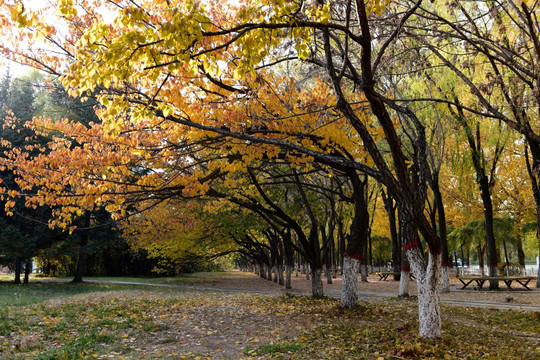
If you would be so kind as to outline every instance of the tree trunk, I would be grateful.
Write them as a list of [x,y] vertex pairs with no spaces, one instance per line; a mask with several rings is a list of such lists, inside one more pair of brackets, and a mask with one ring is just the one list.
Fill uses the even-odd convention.
[[272,281],[272,266],[270,264],[266,264],[267,275],[267,279],[268,281]]
[[[434,196],[434,202],[437,210],[438,218],[439,237],[441,242],[441,266],[442,286],[441,291],[444,293],[450,292],[450,287],[449,270],[450,264],[448,252],[448,243],[446,233],[446,222],[444,205],[439,185],[439,176],[438,172],[434,172],[432,178],[431,186]],[[462,256],[462,265],[464,260]]]
[[439,290],[440,286],[439,281],[440,278],[441,254],[435,255],[430,252],[429,255],[427,267],[422,266],[425,262],[423,255],[418,248],[412,247],[406,253],[412,266],[413,271],[415,275],[418,289],[419,328],[419,336],[427,338],[440,338],[442,335],[442,324],[441,319]]
[[[402,247],[400,239],[398,235],[396,223],[396,208],[393,199],[389,196],[387,197],[384,192],[381,192],[383,200],[384,205],[388,216],[389,222],[389,227],[392,244],[392,265],[394,273],[400,273],[401,269],[402,262],[401,257]],[[400,275],[394,275],[394,280],[400,280]]]
[[278,278],[278,284],[282,286],[284,285],[285,281],[284,282],[283,271],[283,266],[282,264],[278,264],[277,266]]
[[327,264],[324,264],[323,267],[325,275],[327,279],[327,284],[331,284],[333,283],[332,279],[332,275],[330,269]]
[[484,265],[483,252],[482,245],[478,245],[477,248],[478,259],[479,263],[479,267],[481,272],[481,276],[485,276]]
[[341,307],[350,308],[356,306],[358,298],[357,291],[357,282],[358,276],[359,260],[345,255],[343,262],[343,279],[342,286],[341,303]]
[[28,284],[29,282],[29,276],[32,270],[32,259],[27,259],[25,263],[25,268],[23,284]]
[[311,268],[312,290],[312,296],[316,298],[320,298],[324,296],[323,285],[321,277],[321,273],[320,269],[315,268],[317,267],[312,266]]
[[[537,277],[536,288],[540,288],[540,144],[531,136],[525,136],[528,146],[525,146],[525,157],[527,169],[531,182],[532,189],[535,202],[537,226],[537,230],[536,234],[538,243],[538,255],[537,262],[538,266],[537,271]],[[529,148],[532,156],[532,165],[529,156]]]
[[266,273],[265,268],[263,263],[259,263],[258,267],[259,275],[262,279],[266,279]]
[[516,246],[517,250],[518,262],[523,269],[525,269],[525,257],[523,249],[523,244],[521,234],[521,229],[518,228],[518,230],[516,236]]
[[368,277],[367,271],[367,264],[365,263],[360,262],[360,267],[361,281],[364,282],[368,282],[367,275]]
[[356,299],[354,304],[350,302],[357,297],[357,293],[358,271],[367,247],[369,220],[369,213],[366,193],[365,188],[367,184],[367,180],[361,181],[356,173],[350,173],[349,176],[354,192],[354,197],[355,201],[354,208],[354,216],[351,223],[350,232],[347,243],[347,248],[344,254],[343,263],[343,274],[341,306],[348,307],[356,306]]
[[21,268],[22,264],[20,257],[17,257],[15,261],[15,276],[14,283],[17,284],[21,284]]
[[286,264],[285,267],[285,287],[286,289],[290,289],[292,288],[291,281],[291,276],[293,268],[292,264]]
[[84,228],[86,228],[81,231],[84,231],[84,235],[82,236],[81,245],[79,249],[79,255],[74,277],[71,283],[83,283],[83,276],[85,265],[85,261],[87,253],[87,246],[89,241],[90,233],[89,227],[90,227],[91,214],[90,211],[86,210],[84,216]]
[[442,283],[441,288],[441,292],[445,293],[450,292],[450,283],[449,270],[449,266],[441,266],[441,277]]
[[405,297],[409,296],[409,291],[410,273],[410,269],[407,267],[402,267],[400,274],[400,280],[398,292],[398,296],[401,297]]

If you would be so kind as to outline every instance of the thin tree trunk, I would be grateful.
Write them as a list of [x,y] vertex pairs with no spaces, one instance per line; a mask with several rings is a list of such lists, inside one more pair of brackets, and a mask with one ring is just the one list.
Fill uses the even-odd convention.
[[[448,250],[448,243],[446,233],[446,223],[445,210],[439,185],[439,173],[434,171],[431,185],[434,195],[434,202],[437,210],[438,218],[439,237],[441,242],[441,262],[442,270],[441,268],[442,284],[441,291],[444,293],[450,292],[450,287],[449,270],[450,264]],[[464,260],[462,256],[462,265]]]
[[87,247],[89,240],[90,233],[89,226],[90,228],[91,213],[87,210],[84,215],[84,229],[81,231],[84,231],[84,235],[82,236],[81,245],[79,249],[79,253],[77,265],[72,283],[83,283],[83,277],[85,265],[85,261],[87,253]]
[[523,249],[523,244],[521,234],[521,229],[518,229],[516,236],[516,246],[517,250],[518,262],[523,269],[525,269],[525,257]]
[[32,259],[27,259],[25,263],[25,268],[23,284],[28,284],[29,282],[29,276],[32,270]]
[[327,279],[327,284],[331,284],[333,283],[332,279],[332,275],[330,269],[326,263],[323,266],[324,272]]
[[[402,248],[400,239],[398,235],[396,223],[396,208],[393,199],[385,194],[383,190],[381,193],[383,200],[384,205],[388,216],[389,222],[389,226],[390,234],[392,242],[392,265],[394,273],[401,273],[402,262],[401,257]],[[400,275],[394,275],[394,280],[400,280]]]

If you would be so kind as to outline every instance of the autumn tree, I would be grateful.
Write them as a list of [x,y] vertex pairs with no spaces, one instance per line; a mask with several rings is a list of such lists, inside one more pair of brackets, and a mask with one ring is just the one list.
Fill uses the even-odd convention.
[[[459,102],[452,102],[452,106],[458,107],[466,111],[497,121],[504,122],[510,128],[522,135],[527,145],[526,159],[529,163],[529,174],[538,217],[540,213],[540,195],[538,177],[540,165],[540,147],[537,126],[534,120],[539,105],[538,88],[538,61],[540,52],[539,29],[535,20],[537,3],[530,1],[509,1],[492,1],[454,2],[446,4],[425,6],[419,14],[431,24],[424,29],[437,41],[423,44],[433,56],[434,62],[439,62],[455,75],[457,79],[464,87],[469,89],[469,95],[460,97]],[[466,69],[473,65],[481,67],[486,76],[479,78],[470,75]],[[489,18],[491,21],[474,21],[482,18]],[[455,47],[456,42],[461,42],[463,47]],[[469,19],[465,23],[460,19]]]
[[[129,176],[133,167],[111,165],[122,157],[124,162],[142,163],[152,170],[181,161],[177,157],[144,157],[158,143],[165,152],[162,138],[175,145],[181,142],[179,134],[190,135],[198,140],[205,131],[234,138],[244,142],[264,144],[268,148],[275,147],[298,153],[339,171],[359,171],[382,183],[397,203],[406,253],[417,279],[420,316],[420,336],[441,337],[438,285],[441,244],[424,212],[429,168],[424,126],[410,109],[388,98],[379,78],[380,63],[385,53],[399,38],[403,27],[423,2],[413,3],[403,11],[387,12],[392,16],[377,16],[386,10],[383,2],[346,1],[329,4],[317,1],[307,3],[255,1],[237,6],[209,3],[204,7],[194,2],[141,2],[142,7],[132,2],[117,1],[97,6],[92,2],[64,2],[52,5],[71,31],[68,39],[60,39],[56,24],[43,22],[40,13],[18,4],[4,3],[3,32],[17,32],[20,40],[4,48],[9,56],[62,76],[63,84],[73,96],[100,91],[102,128],[109,137],[107,144],[97,149],[96,142],[81,151],[79,158],[87,161],[79,171],[95,166],[92,173],[98,175],[98,159],[101,178],[113,178],[119,173]],[[323,69],[332,91],[316,112],[324,114],[334,111],[346,123],[359,150],[369,156],[345,156],[313,145],[306,130],[294,137],[299,141],[290,141],[291,132],[281,129],[273,135],[274,129],[288,116],[269,110],[252,112],[267,84],[263,81],[266,68],[306,59],[300,66],[307,69],[310,65]],[[40,198],[63,206],[60,223],[70,222],[72,212],[76,213],[96,202],[110,202],[108,209],[124,216],[123,197],[114,197],[104,186],[96,187],[96,178],[88,179],[69,185],[87,195],[79,200],[72,197]],[[26,49],[30,42],[45,40],[61,46],[60,50],[69,60],[69,70],[64,57],[48,54],[46,46],[38,58],[36,46]],[[205,175],[193,174],[178,184],[177,191],[193,188],[190,184],[203,184],[197,191],[205,192]],[[143,193],[134,185],[157,187],[151,183],[135,180],[131,183],[123,182],[123,193]],[[301,115],[311,109],[286,108],[296,121],[291,123],[302,126]],[[51,182],[66,185],[69,176],[51,173]],[[419,230],[429,250],[429,260],[425,260],[419,242]],[[405,134],[399,130],[398,121],[406,121],[411,131]],[[169,178],[170,174],[154,171],[152,180]],[[105,20],[102,15],[107,7],[116,15]],[[25,181],[45,185],[42,179],[33,176]],[[137,150],[137,154],[120,149],[127,144]],[[360,105],[363,101],[369,105],[371,116]],[[68,140],[59,139],[60,147],[68,148]],[[374,41],[379,28],[387,29]],[[261,131],[260,122],[269,129]],[[144,134],[144,140],[132,134]],[[383,156],[383,149],[389,152],[389,157]],[[284,83],[279,91],[288,90]],[[321,116],[324,121],[335,117]],[[90,156],[90,147],[97,151]],[[398,120],[392,114],[401,114]]]

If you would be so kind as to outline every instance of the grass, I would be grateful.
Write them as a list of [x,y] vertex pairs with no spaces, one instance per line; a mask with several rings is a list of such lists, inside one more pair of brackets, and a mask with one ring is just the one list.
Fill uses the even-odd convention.
[[[349,310],[339,308],[339,300],[327,298],[315,300],[308,297],[288,295],[281,297],[251,294],[208,292],[135,286],[91,284],[73,285],[63,282],[42,282],[23,286],[0,283],[0,359],[88,359],[99,358],[122,359],[262,359],[459,359],[533,359],[540,353],[540,313],[446,306],[443,305],[444,334],[442,339],[432,340],[419,339],[417,329],[417,305],[414,299],[376,299]],[[224,275],[199,274],[186,276],[188,283],[195,284],[215,280]]]
[[272,355],[275,357],[279,357],[281,355],[291,355],[298,351],[304,347],[302,345],[294,344],[268,344],[270,345],[265,345],[257,347],[247,346],[244,351],[244,355],[252,356],[265,355],[267,354]]
[[104,280],[108,281],[131,282],[136,283],[159,284],[189,285],[194,285],[218,281],[224,276],[228,274],[224,272],[198,272],[200,273],[183,274],[173,277],[149,277],[145,278],[133,277],[87,277],[88,280]]
[[133,288],[133,286],[120,285],[114,284],[72,284],[65,281],[59,282],[50,280],[46,281],[37,280],[32,282],[28,285],[17,285],[10,283],[0,283],[0,309],[5,309],[6,307],[25,306],[43,302],[51,299],[68,297],[81,294],[97,292],[109,292],[113,291]]

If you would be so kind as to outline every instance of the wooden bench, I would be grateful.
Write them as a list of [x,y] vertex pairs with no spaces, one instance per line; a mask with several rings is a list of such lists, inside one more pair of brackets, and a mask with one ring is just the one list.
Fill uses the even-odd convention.
[[478,285],[478,289],[482,289],[484,282],[492,280],[503,281],[510,290],[513,281],[515,281],[528,290],[532,290],[527,286],[531,280],[535,280],[538,278],[534,276],[502,276],[496,277],[468,275],[466,276],[460,276],[456,278],[464,285],[461,289],[465,289],[469,285],[474,282]]
[[[375,275],[378,275],[380,281],[384,281],[390,276],[399,275],[402,273],[398,272],[376,272]],[[409,273],[409,275],[410,279],[414,279],[414,277],[413,273]]]

